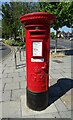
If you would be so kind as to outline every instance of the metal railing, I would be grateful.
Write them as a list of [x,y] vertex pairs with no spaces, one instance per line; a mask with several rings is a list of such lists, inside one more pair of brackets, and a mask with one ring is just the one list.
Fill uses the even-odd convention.
[[15,66],[16,70],[19,65],[17,63],[17,53],[19,53],[19,60],[21,61],[25,60],[21,58],[24,58],[25,53],[24,55],[25,48],[21,47],[22,48],[18,47],[17,48],[17,49],[14,54],[15,64]]

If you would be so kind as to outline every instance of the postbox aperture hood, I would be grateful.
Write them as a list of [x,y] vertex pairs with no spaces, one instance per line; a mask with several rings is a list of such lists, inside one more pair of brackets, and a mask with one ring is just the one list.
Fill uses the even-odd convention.
[[27,14],[26,14],[20,17],[21,24],[22,23],[26,24],[25,25],[29,24],[40,23],[42,24],[44,21],[44,24],[50,23],[51,24],[56,20],[56,16],[52,14],[45,12],[35,12]]

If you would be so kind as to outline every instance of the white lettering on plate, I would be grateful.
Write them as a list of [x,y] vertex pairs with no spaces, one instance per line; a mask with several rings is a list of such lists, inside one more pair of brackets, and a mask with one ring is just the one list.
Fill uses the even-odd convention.
[[31,57],[31,62],[44,62],[44,58],[38,58],[40,59],[32,58]]

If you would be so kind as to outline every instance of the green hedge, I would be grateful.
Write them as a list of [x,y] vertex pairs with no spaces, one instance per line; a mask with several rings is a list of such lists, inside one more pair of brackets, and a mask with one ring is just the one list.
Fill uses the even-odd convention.
[[13,40],[3,40],[4,43],[9,45],[12,46],[24,46],[26,44],[23,42],[21,42]]

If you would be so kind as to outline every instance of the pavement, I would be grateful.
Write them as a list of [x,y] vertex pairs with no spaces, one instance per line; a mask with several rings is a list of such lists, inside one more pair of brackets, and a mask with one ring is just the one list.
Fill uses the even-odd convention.
[[72,66],[72,62],[73,56],[69,55],[61,56],[56,56],[54,57],[50,55],[50,59],[49,74],[49,103],[48,107],[44,110],[40,111],[35,111],[28,108],[26,104],[26,55],[24,50],[24,54],[22,50],[21,55],[21,62],[20,59],[20,55],[18,51],[16,55],[17,59],[17,69],[15,65],[15,60],[14,51],[2,62],[0,62],[0,118],[34,118],[39,120],[39,118],[72,118],[73,107],[72,103],[72,99],[73,83],[73,78],[72,73],[73,75]]

